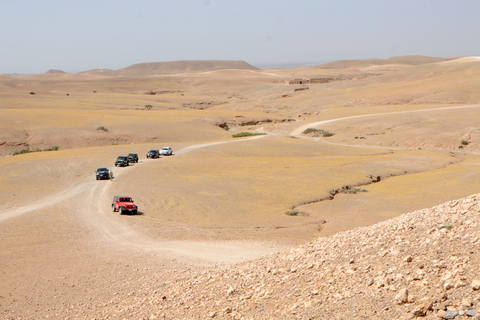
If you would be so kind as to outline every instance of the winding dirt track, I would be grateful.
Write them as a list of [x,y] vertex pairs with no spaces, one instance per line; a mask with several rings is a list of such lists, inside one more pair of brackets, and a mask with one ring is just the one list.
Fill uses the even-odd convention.
[[475,108],[479,108],[480,105],[466,105],[462,106],[449,107],[439,108],[425,109],[402,111],[392,112],[369,114],[353,116],[320,121],[313,123],[309,123],[301,126],[293,130],[291,133],[292,136],[297,136],[301,134],[305,130],[311,127],[314,127],[320,125],[339,121],[355,119],[385,115],[403,114],[424,112],[435,111],[439,111],[459,109]]
[[[76,213],[83,220],[94,227],[103,240],[135,250],[166,252],[190,259],[196,259],[202,261],[214,263],[234,263],[252,259],[280,250],[280,246],[274,246],[263,243],[237,241],[221,242],[217,241],[213,242],[173,241],[154,241],[139,233],[124,222],[119,215],[111,213],[109,205],[111,201],[109,190],[112,183],[99,183],[91,178],[87,178],[70,188],[25,206],[4,212],[0,216],[0,223],[8,219],[14,218],[26,213],[43,209],[63,202],[79,195],[83,195],[83,204]],[[237,142],[265,137],[266,136],[256,136],[251,138],[191,145],[176,152],[177,156],[190,151],[214,145]],[[115,172],[115,178],[120,175],[121,171]],[[142,165],[148,165],[148,161],[144,161]],[[130,170],[134,170],[134,165]]]
[[[243,242],[219,242],[167,241],[154,241],[137,232],[123,221],[119,215],[113,215],[109,209],[110,198],[109,193],[111,183],[98,183],[92,179],[88,178],[67,189],[26,206],[3,212],[0,216],[0,222],[11,219],[26,213],[46,208],[65,201],[80,194],[87,196],[85,206],[81,207],[77,213],[85,222],[92,225],[98,232],[101,237],[106,241],[135,250],[166,252],[188,258],[215,263],[234,263],[252,259],[283,249],[265,243]],[[333,122],[357,118],[384,115],[431,111],[451,109],[474,108],[480,107],[479,105],[465,106],[384,113],[353,116],[328,120],[306,124],[291,131],[291,136],[298,136],[307,128]],[[215,145],[262,138],[268,135],[262,135],[243,139],[233,140],[193,145],[182,149],[176,152],[177,156],[190,151]],[[140,165],[148,165],[148,160]],[[115,172],[117,176],[122,173]]]

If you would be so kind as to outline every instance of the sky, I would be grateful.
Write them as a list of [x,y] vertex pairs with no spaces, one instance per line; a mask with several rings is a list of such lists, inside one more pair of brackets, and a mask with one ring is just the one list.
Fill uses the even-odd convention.
[[419,55],[441,57],[480,56],[480,1],[472,0],[133,0],[0,0],[0,73],[38,74],[53,69],[72,73],[102,68],[117,70],[137,63],[186,60],[243,60],[257,67],[274,67],[324,63],[337,60],[383,58],[408,55]]

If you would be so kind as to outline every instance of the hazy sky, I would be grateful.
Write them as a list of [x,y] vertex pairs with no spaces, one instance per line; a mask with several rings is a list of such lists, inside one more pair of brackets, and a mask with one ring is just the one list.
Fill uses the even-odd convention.
[[40,0],[0,0],[0,73],[43,73],[50,69],[77,72],[100,68],[120,69],[136,63],[182,60],[242,60],[259,67],[286,64],[318,63],[346,59],[384,58],[406,55],[422,55],[440,57],[480,56],[480,0],[252,0]]

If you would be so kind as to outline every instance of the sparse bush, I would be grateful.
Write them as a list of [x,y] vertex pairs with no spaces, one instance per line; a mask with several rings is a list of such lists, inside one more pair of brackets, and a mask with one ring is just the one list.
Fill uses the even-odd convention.
[[249,136],[262,135],[266,135],[266,133],[261,133],[245,132],[240,132],[240,133],[232,135],[233,138],[244,137]]
[[321,135],[324,137],[329,137],[334,135],[335,134],[322,129],[308,128],[301,133],[307,135],[310,134],[315,137],[317,137]]
[[320,130],[313,128],[308,128],[301,133],[303,134],[318,133]]
[[369,191],[365,189],[355,188],[353,189],[343,189],[339,191],[340,193],[349,194],[355,194],[361,192],[367,192]]
[[12,154],[14,155],[23,154],[27,153],[34,152],[33,150],[29,149],[23,149],[19,151],[16,151]]
[[150,110],[154,107],[151,105],[145,105],[145,109],[148,110]]
[[297,211],[286,211],[285,214],[289,216],[296,216],[300,213]]
[[99,131],[103,131],[108,132],[108,129],[107,128],[103,126],[100,126],[95,130]]
[[51,146],[53,147],[43,149],[43,150],[38,148],[34,150],[32,149],[23,149],[19,151],[15,151],[13,154],[14,156],[16,155],[28,153],[34,152],[49,151],[56,151],[60,148],[57,146]]
[[57,146],[52,146],[52,147],[44,149],[42,150],[45,151],[56,151],[60,148]]
[[461,144],[465,146],[469,144],[471,142],[467,140],[463,140],[462,139]]

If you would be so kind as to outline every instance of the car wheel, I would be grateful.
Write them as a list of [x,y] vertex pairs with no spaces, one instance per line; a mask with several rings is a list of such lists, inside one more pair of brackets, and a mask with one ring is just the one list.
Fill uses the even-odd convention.
[[119,214],[122,215],[123,213],[122,207],[120,207],[119,210]]
[[112,204],[112,211],[115,212],[116,211],[115,207],[116,206]]

